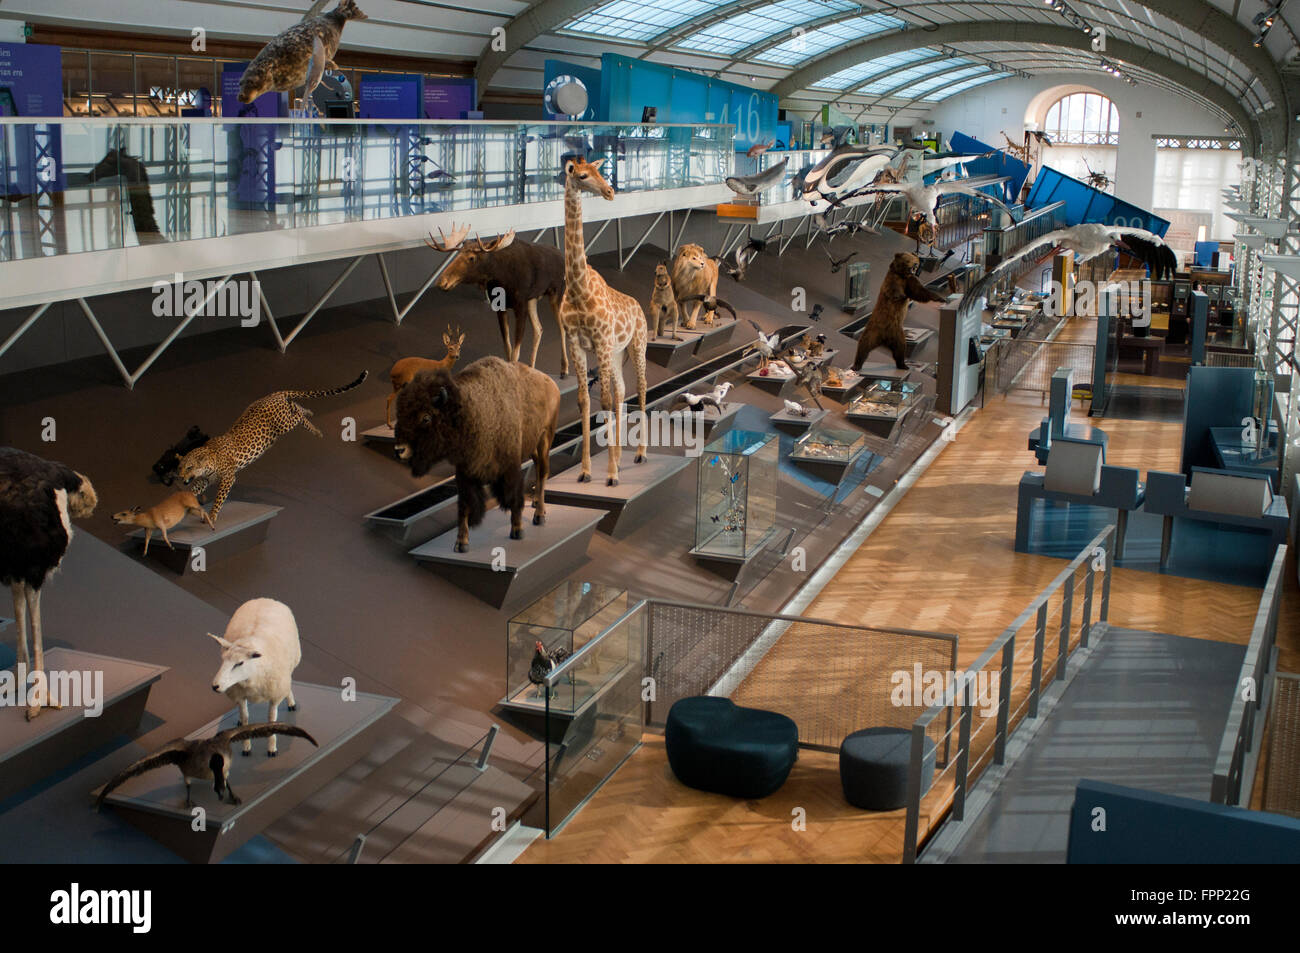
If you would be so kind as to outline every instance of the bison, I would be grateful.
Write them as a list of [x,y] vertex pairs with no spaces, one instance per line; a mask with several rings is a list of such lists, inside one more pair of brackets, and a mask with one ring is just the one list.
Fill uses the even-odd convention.
[[485,485],[491,488],[500,508],[511,510],[511,539],[521,539],[524,492],[521,466],[526,458],[533,461],[536,477],[534,525],[545,523],[544,485],[549,471],[549,453],[557,425],[560,396],[558,386],[548,375],[520,363],[510,363],[496,357],[486,357],[470,364],[454,376],[445,370],[421,373],[402,389],[397,399],[396,456],[409,464],[413,476],[422,476],[443,459],[453,463],[458,494],[458,528],[455,552],[468,552],[468,528],[480,524],[486,511]]

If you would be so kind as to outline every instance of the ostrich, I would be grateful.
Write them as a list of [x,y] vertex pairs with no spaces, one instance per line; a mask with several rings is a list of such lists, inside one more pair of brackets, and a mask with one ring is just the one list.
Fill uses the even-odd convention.
[[[0,448],[0,580],[11,587],[18,635],[17,660],[20,665],[28,665],[27,631],[30,625],[33,637],[34,671],[44,672],[43,642],[40,609],[40,588],[59,566],[72,537],[71,519],[90,516],[98,502],[95,490],[87,477],[65,466],[13,448]],[[43,680],[37,680],[26,714],[30,722],[49,701]]]

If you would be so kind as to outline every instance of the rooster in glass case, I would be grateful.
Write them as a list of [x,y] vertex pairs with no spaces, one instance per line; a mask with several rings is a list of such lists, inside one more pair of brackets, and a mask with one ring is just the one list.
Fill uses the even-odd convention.
[[[569,650],[563,647],[556,647],[548,653],[541,641],[535,641],[535,652],[529,670],[528,676],[530,683],[539,686],[537,694],[540,697],[545,689],[546,678],[568,658],[570,654]],[[555,692],[553,687],[550,697],[555,698]]]

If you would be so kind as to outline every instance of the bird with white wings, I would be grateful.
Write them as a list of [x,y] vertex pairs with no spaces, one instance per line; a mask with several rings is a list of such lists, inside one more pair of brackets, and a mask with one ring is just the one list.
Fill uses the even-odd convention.
[[810,415],[811,411],[800,403],[788,399],[784,399],[784,408],[790,414],[795,416],[806,417]]
[[729,382],[725,382],[716,386],[711,392],[704,394],[683,393],[680,398],[693,410],[698,410],[702,411],[709,406],[713,406],[721,417],[726,396],[733,385]]
[[988,288],[1025,258],[1037,259],[1053,248],[1073,251],[1077,262],[1086,262],[1117,246],[1138,258],[1149,267],[1153,281],[1172,276],[1177,268],[1177,258],[1172,248],[1159,236],[1144,229],[1098,223],[1083,223],[1047,233],[1001,261],[995,268],[968,289],[962,300],[963,308],[984,297]]
[[900,194],[906,197],[912,209],[922,212],[930,226],[936,229],[938,224],[935,212],[940,197],[946,194],[958,193],[970,195],[984,200],[1006,212],[1014,218],[1013,210],[999,199],[985,192],[980,191],[981,187],[997,181],[996,177],[941,180],[929,185],[918,183],[877,184],[860,189],[856,194]]
[[747,348],[744,353],[756,352],[760,358],[759,370],[765,369],[775,355],[780,344],[780,337],[778,331],[770,334],[765,334],[761,326],[751,319],[750,323],[758,332],[756,341]]

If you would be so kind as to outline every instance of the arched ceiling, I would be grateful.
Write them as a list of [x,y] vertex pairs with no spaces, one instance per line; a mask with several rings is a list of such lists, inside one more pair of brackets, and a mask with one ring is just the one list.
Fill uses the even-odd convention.
[[[1093,72],[1104,76],[1107,63],[1119,68],[1128,79],[1189,97],[1265,146],[1284,142],[1289,108],[1281,64],[1289,60],[1297,42],[1288,15],[1300,19],[1300,12],[1284,7],[1263,45],[1255,48],[1252,19],[1264,5],[1258,0],[1065,0],[1071,15],[1035,0],[714,0],[535,0],[506,25],[506,50],[483,49],[476,72],[483,90],[502,72],[535,69],[540,56],[597,56],[608,50],[693,69],[775,92],[788,106],[831,101],[850,115],[871,115],[931,104],[974,87],[1017,75]],[[1083,26],[1105,29],[1105,51],[1093,50],[1094,35]]]

